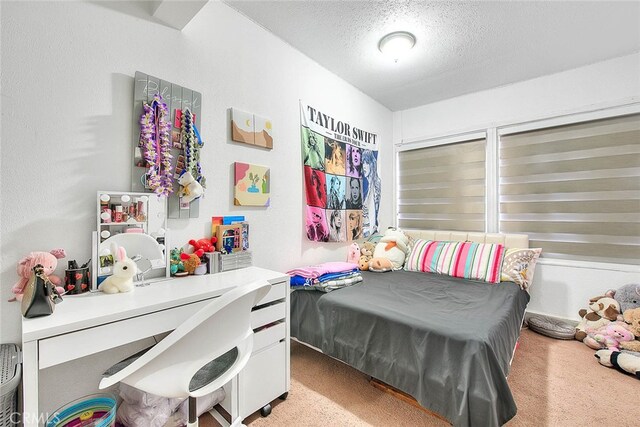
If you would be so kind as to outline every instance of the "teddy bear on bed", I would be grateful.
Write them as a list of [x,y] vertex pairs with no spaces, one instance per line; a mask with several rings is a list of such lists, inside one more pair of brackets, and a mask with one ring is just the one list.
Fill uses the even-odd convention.
[[369,270],[376,272],[383,272],[402,269],[408,249],[408,245],[409,239],[401,230],[391,227],[386,230],[384,235],[376,245],[372,258],[369,263]]
[[358,265],[359,264],[359,269],[364,271],[369,270],[369,263],[373,257],[373,255],[375,248],[375,244],[371,242],[367,241],[366,243],[365,241],[360,249],[361,256],[360,254]]
[[582,318],[576,327],[575,340],[583,341],[587,335],[587,329],[594,331],[618,319],[618,315],[620,315],[620,305],[616,300],[609,296],[605,296],[591,297],[588,309],[581,309],[579,312],[580,317]]
[[626,310],[623,314],[624,321],[627,323],[630,330],[634,335],[636,339],[635,340],[621,343],[620,346],[622,349],[631,351],[640,352],[640,308],[635,308]]

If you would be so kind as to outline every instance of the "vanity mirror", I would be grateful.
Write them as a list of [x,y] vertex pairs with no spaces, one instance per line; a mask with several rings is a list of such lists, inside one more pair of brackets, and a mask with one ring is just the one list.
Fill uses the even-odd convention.
[[125,248],[128,257],[137,260],[137,264],[147,266],[143,275],[138,275],[135,281],[143,281],[147,283],[153,279],[168,277],[168,263],[166,250],[168,234],[166,230],[167,216],[167,206],[166,199],[149,193],[119,192],[111,191],[98,191],[96,212],[97,218],[97,227],[93,234],[92,257],[92,290],[96,290],[101,281],[111,274],[114,261],[110,251],[112,243]]

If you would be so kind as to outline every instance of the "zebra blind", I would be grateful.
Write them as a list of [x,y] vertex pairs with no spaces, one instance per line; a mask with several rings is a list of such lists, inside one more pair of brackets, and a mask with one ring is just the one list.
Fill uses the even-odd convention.
[[542,247],[544,256],[637,264],[640,259],[640,114],[543,129],[500,137],[499,156],[500,232],[523,232],[529,234],[531,247]]
[[398,160],[398,226],[404,228],[414,228],[444,230],[485,231],[485,161],[486,139],[465,142],[400,152]]

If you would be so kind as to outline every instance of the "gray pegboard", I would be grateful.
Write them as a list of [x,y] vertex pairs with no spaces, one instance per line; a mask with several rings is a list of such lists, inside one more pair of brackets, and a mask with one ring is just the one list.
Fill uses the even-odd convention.
[[[140,132],[140,118],[143,112],[143,103],[152,101],[155,94],[160,93],[170,112],[170,120],[172,124],[172,131],[180,129],[175,127],[175,110],[189,108],[196,117],[196,123],[202,135],[201,118],[202,97],[200,93],[160,79],[141,72],[135,72],[133,116],[133,147],[134,153],[132,165],[132,183],[131,192],[150,192],[144,185],[142,180],[147,168],[137,166],[137,160],[142,156],[139,148]],[[187,209],[180,209],[180,201],[177,195],[180,187],[175,179],[174,184],[174,192],[167,201],[168,218],[199,218],[199,199],[192,201]],[[178,149],[171,148],[172,158],[172,167],[174,171],[178,156],[184,152]]]

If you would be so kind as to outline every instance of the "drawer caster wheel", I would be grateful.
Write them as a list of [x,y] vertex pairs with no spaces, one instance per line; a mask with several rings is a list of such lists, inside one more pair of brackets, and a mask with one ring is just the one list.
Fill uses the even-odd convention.
[[283,393],[283,394],[279,396],[279,399],[284,400],[286,400],[288,396],[288,392],[287,392]]
[[267,404],[262,408],[260,409],[260,413],[262,417],[266,417],[271,414],[272,408],[271,404]]

